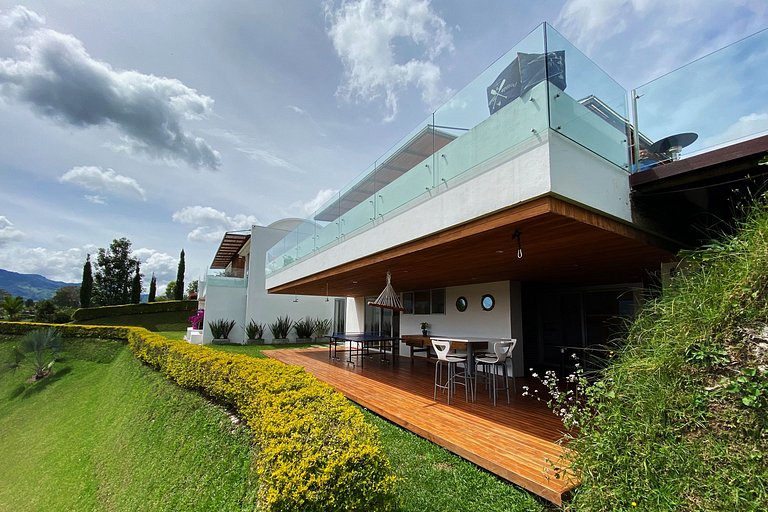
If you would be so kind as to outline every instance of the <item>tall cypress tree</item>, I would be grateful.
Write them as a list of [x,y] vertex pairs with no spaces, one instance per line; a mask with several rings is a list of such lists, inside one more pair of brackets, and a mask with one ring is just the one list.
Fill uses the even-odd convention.
[[131,292],[131,303],[135,304],[139,304],[140,302],[142,287],[141,279],[140,266],[138,261],[135,266],[135,274],[132,281]]
[[156,278],[153,271],[150,283],[149,288],[148,302],[155,302],[156,298]]
[[182,300],[184,292],[184,284],[185,262],[185,253],[183,249],[182,249],[180,254],[180,258],[178,266],[175,289],[174,290],[174,300]]
[[87,254],[87,258],[83,268],[82,282],[80,289],[80,307],[85,308],[90,307],[93,287],[93,278],[90,258],[90,254]]

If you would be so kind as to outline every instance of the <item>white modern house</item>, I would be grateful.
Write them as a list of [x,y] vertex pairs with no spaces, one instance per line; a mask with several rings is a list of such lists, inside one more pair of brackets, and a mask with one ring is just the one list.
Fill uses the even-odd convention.
[[[245,327],[251,321],[268,325],[279,317],[287,316],[293,320],[299,320],[306,317],[325,319],[332,318],[334,302],[332,298],[325,296],[269,295],[265,287],[265,269],[268,259],[268,252],[271,247],[305,222],[299,219],[284,219],[267,226],[252,226],[250,232],[229,232],[224,235],[211,266],[211,270],[200,285],[200,307],[205,310],[205,322],[202,343],[210,343],[213,337],[207,323],[216,319],[235,320],[236,324],[229,338],[233,342],[245,342]],[[273,338],[267,326],[263,338],[270,342]]]
[[[758,116],[740,130],[734,128],[744,116],[765,110],[766,87],[768,32],[763,32],[628,93],[548,25],[543,24],[419,125],[338,194],[269,248],[265,285],[270,297],[283,297],[288,305],[295,296],[340,297],[333,312],[337,330],[379,332],[395,335],[419,334],[424,321],[432,334],[518,339],[513,370],[520,376],[529,368],[563,368],[570,352],[588,359],[610,340],[623,318],[631,317],[644,294],[662,281],[680,248],[694,246],[715,217],[729,218],[729,203],[764,183],[766,167],[758,163],[768,150],[768,119]],[[367,305],[383,289],[388,271],[406,311],[396,312]],[[249,285],[247,296],[265,297]]]

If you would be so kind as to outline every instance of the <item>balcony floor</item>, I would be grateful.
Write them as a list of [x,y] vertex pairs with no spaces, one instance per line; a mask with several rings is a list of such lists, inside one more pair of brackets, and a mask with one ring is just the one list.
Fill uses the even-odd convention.
[[556,469],[567,450],[557,444],[563,428],[562,423],[544,404],[520,395],[523,385],[534,385],[529,379],[517,378],[517,395],[512,397],[510,405],[501,397],[496,408],[481,385],[475,403],[466,403],[460,387],[455,401],[447,405],[445,395],[438,394],[438,400],[433,400],[434,363],[420,358],[396,358],[395,362],[381,362],[378,355],[365,359],[363,365],[346,364],[346,353],[339,351],[339,360],[330,359],[327,347],[303,349],[279,349],[265,352],[268,356],[289,364],[301,366],[321,380],[331,385],[351,400],[396,424],[455,453],[492,473],[560,506],[564,495],[577,484],[570,478],[556,478]]

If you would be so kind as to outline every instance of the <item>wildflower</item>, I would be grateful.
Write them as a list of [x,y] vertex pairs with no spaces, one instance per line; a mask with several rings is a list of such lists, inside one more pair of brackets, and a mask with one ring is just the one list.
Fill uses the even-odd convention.
[[637,505],[638,504],[634,501],[632,501],[631,504],[632,507],[636,507]]

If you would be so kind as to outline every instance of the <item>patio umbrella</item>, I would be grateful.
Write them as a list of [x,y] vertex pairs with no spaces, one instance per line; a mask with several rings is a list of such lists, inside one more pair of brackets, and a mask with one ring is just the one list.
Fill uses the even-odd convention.
[[386,286],[379,296],[373,301],[368,302],[369,305],[395,311],[405,311],[403,307],[398,294],[395,291],[391,284],[391,275],[389,271],[387,271]]

